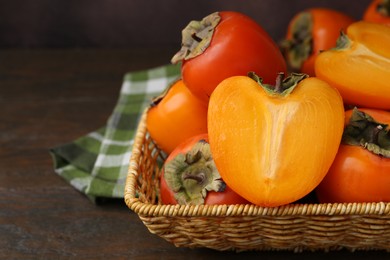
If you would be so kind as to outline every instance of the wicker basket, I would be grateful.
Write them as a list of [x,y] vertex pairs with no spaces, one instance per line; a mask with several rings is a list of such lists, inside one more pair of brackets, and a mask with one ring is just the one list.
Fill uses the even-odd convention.
[[217,205],[213,206],[165,205],[159,204],[159,160],[163,155],[153,142],[147,132],[145,123],[146,115],[146,109],[138,126],[129,167],[125,190],[125,202],[130,209],[137,213],[150,232],[159,236],[179,247],[204,247],[219,250],[290,250],[298,252],[304,250],[335,250],[345,248],[349,250],[372,249],[379,249],[390,251],[390,203],[300,204],[294,204],[272,208],[261,207],[253,205]]

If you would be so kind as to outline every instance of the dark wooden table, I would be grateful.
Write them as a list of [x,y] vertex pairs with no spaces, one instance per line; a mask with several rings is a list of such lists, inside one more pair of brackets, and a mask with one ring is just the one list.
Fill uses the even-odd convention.
[[207,249],[196,249],[178,248],[149,232],[136,215],[128,209],[122,200],[108,202],[101,205],[95,205],[55,174],[48,149],[73,140],[104,125],[116,102],[123,76],[126,72],[149,68],[167,63],[175,50],[171,48],[152,49],[141,48],[130,50],[0,50],[0,226],[0,259],[180,259],[221,259],[237,257],[268,259],[344,259],[350,257],[354,259],[373,259],[388,258],[389,254],[379,251],[361,251],[352,253],[344,250],[336,252],[305,252],[301,253],[283,252],[220,252]]

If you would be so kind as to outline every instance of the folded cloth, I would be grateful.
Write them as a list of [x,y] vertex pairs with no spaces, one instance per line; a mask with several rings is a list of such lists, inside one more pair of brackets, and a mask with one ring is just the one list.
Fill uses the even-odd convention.
[[153,97],[160,94],[163,90],[179,77],[180,73],[180,66],[171,64],[147,70],[134,72],[125,74],[120,93],[119,98],[115,107],[105,126],[87,134],[69,143],[50,149],[53,160],[55,172],[63,178],[76,189],[83,193],[94,202],[110,198],[123,198],[128,165],[131,154],[133,139],[139,119],[143,111],[150,103]]

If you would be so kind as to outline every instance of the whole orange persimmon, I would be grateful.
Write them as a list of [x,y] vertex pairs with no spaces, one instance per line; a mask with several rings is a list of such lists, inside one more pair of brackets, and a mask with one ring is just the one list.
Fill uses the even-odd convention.
[[199,134],[207,133],[207,106],[189,91],[181,79],[170,86],[166,93],[155,99],[147,113],[146,126],[152,138],[162,150],[168,154],[172,152],[180,143],[193,136]]
[[390,202],[390,138],[388,125],[390,124],[390,112],[382,110],[363,108],[347,110],[345,121],[346,127],[344,131],[343,140],[333,163],[327,175],[316,189],[316,193],[319,201],[323,203],[364,202]]
[[329,168],[336,154],[342,135],[344,123],[344,111],[342,99],[337,90],[331,87],[325,82],[313,77],[306,78],[305,74],[294,74],[284,79],[282,73],[278,77],[275,86],[264,84],[253,73],[251,77],[243,76],[230,77],[221,82],[211,95],[208,114],[208,126],[210,147],[217,167],[223,180],[237,193],[249,201],[257,205],[272,207],[291,203],[303,197],[309,193],[321,182]]
[[250,17],[239,12],[229,11],[221,11],[210,14],[200,21],[191,21],[182,32],[182,48],[172,59],[173,64],[182,61],[181,70],[183,81],[192,93],[207,104],[211,94],[218,84],[227,77],[238,75],[245,75],[249,71],[254,71],[263,74],[264,81],[268,83],[272,82],[274,74],[282,71],[286,73],[286,63],[278,46],[264,29]]

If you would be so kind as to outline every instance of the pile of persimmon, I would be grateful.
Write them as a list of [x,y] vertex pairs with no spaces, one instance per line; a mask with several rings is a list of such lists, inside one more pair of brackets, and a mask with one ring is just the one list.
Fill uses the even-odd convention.
[[[151,136],[162,150],[169,154],[179,154],[173,158],[169,156],[163,167],[161,182],[161,198],[163,203],[200,204],[204,203],[213,204],[233,204],[247,202],[237,191],[232,192],[228,184],[221,177],[220,172],[214,165],[214,155],[210,149],[197,150],[197,146],[191,142],[190,148],[182,148],[181,144],[186,142],[195,135],[204,134],[209,134],[207,117],[210,98],[214,90],[221,81],[232,76],[241,75],[245,76],[250,71],[261,74],[265,82],[272,83],[278,73],[287,71],[287,66],[279,47],[262,27],[249,17],[240,13],[227,11],[213,13],[199,21],[191,21],[183,31],[182,48],[172,59],[173,63],[181,62],[181,79],[170,88],[162,99],[156,101],[148,112],[147,119],[147,127]],[[202,138],[199,142],[204,146],[209,147],[208,139]],[[217,191],[218,200],[207,198]],[[178,85],[182,86],[181,90],[176,90]],[[173,146],[178,148],[172,151]]]
[[275,207],[295,202],[315,191],[320,202],[335,202],[390,201],[390,137],[388,126],[390,119],[390,71],[390,27],[382,23],[369,21],[356,21],[345,14],[331,9],[313,8],[297,14],[290,22],[285,39],[278,45],[261,26],[251,18],[241,13],[226,11],[212,13],[200,21],[191,21],[182,32],[182,47],[172,58],[172,63],[181,63],[181,77],[168,88],[162,95],[154,100],[148,111],[146,125],[151,137],[159,148],[168,155],[160,174],[160,199],[163,204],[253,204],[266,207]]

